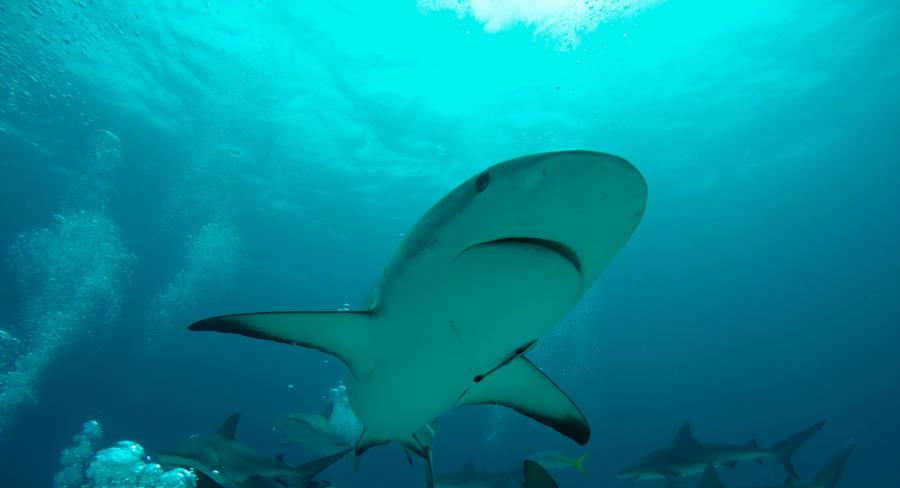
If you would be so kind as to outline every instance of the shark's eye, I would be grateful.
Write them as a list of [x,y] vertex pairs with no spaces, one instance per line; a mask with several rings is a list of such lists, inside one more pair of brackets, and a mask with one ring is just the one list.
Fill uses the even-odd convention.
[[487,172],[483,172],[485,173],[480,174],[476,180],[475,184],[477,192],[481,192],[485,190],[488,186],[490,182],[490,174]]

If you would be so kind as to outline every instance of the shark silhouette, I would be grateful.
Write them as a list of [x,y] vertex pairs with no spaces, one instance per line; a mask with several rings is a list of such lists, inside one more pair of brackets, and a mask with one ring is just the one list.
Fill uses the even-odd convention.
[[[854,448],[854,444],[851,443],[834,456],[831,460],[822,467],[811,483],[793,483],[789,484],[790,488],[836,488],[838,482],[843,472],[845,466]],[[711,464],[706,466],[700,481],[699,488],[725,488],[732,485],[725,485],[719,478],[715,467]],[[781,485],[754,485],[754,488],[774,488],[787,486],[783,484]]]
[[268,457],[235,440],[235,432],[240,418],[240,414],[233,414],[222,425],[215,434],[195,434],[173,448],[157,453],[160,463],[167,466],[175,466],[194,469],[202,483],[216,482],[212,486],[233,487],[258,487],[272,486],[272,478],[281,477],[298,480],[300,486],[304,488],[309,486],[312,478],[347,454],[352,449],[346,449],[337,453],[305,463],[299,467],[290,466],[277,459]]
[[417,435],[440,415],[460,405],[493,404],[509,407],[585,445],[591,435],[586,419],[575,403],[523,355],[577,303],[635,230],[644,214],[647,190],[643,177],[628,161],[612,155],[587,151],[562,151],[527,156],[497,164],[462,183],[423,215],[405,236],[363,310],[330,312],[277,312],[228,315],[205,319],[190,325],[189,330],[231,333],[316,349],[334,355],[345,363],[349,372],[345,381],[351,406],[365,428],[355,447],[355,453],[396,440],[428,460],[431,452]]
[[716,444],[699,442],[694,436],[687,421],[681,426],[672,445],[651,453],[633,465],[620,471],[617,476],[636,480],[655,479],[667,479],[671,486],[678,477],[699,473],[709,464],[733,467],[741,460],[753,460],[758,462],[767,457],[776,457],[783,465],[790,480],[799,478],[791,461],[792,454],[823,426],[826,421],[823,420],[787,438],[770,448],[759,446],[754,440],[747,444]]

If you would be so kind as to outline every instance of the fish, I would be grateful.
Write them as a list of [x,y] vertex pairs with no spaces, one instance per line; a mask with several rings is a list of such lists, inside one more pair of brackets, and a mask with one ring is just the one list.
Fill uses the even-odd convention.
[[701,473],[707,465],[734,467],[741,460],[753,460],[759,462],[764,458],[775,457],[781,462],[787,473],[789,479],[797,479],[798,475],[791,461],[792,454],[825,424],[823,420],[787,438],[770,448],[759,446],[755,440],[745,444],[716,444],[699,442],[694,436],[689,423],[685,422],[680,428],[673,443],[669,446],[655,451],[646,456],[633,465],[620,471],[616,477],[637,480],[666,479],[671,486],[678,477]]
[[545,450],[531,455],[527,458],[538,463],[544,468],[548,470],[573,468],[583,476],[587,475],[583,467],[583,462],[588,457],[588,452],[576,458],[571,458],[561,453],[555,451]]
[[405,235],[370,294],[367,304],[359,310],[276,312],[222,315],[197,321],[188,330],[235,334],[319,350],[339,358],[347,367],[346,385],[350,404],[364,428],[353,449],[358,456],[373,447],[396,441],[430,462],[430,450],[416,434],[450,409],[475,403],[506,406],[552,428],[583,446],[591,438],[588,422],[573,400],[524,355],[577,303],[635,231],[645,212],[648,186],[640,172],[624,158],[592,151],[572,150],[529,155],[497,164],[464,181],[427,211]]
[[298,467],[288,465],[279,460],[266,456],[247,446],[236,441],[235,434],[241,415],[236,413],[227,418],[215,434],[195,434],[173,448],[160,451],[157,456],[162,466],[188,468],[202,474],[201,479],[205,481],[211,481],[221,486],[265,486],[267,478],[283,477],[299,480],[300,487],[308,487],[314,477],[350,452],[351,448],[305,463]]

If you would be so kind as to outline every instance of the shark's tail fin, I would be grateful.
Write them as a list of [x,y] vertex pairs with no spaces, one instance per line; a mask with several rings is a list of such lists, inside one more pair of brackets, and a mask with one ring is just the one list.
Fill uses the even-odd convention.
[[803,430],[792,435],[775,445],[772,449],[785,469],[789,480],[794,480],[799,478],[799,477],[792,463],[791,458],[794,453],[801,446],[813,435],[822,428],[826,421],[822,420]]
[[835,488],[841,476],[848,459],[856,444],[850,443],[830,460],[819,472],[814,479],[814,485],[826,488]]
[[348,448],[333,454],[309,461],[301,465],[297,468],[298,476],[301,480],[300,486],[308,486],[311,479],[341,459],[350,452],[353,448]]
[[704,470],[700,480],[699,488],[723,488],[726,486],[722,482],[718,476],[717,472],[713,464],[707,464],[705,470]]
[[574,469],[580,473],[584,477],[588,476],[583,466],[584,461],[589,453],[586,452],[580,456],[571,460],[571,464]]

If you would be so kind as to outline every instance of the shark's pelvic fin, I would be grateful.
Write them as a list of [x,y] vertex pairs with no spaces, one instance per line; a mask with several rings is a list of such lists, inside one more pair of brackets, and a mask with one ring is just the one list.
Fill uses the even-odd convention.
[[684,422],[679,429],[674,440],[673,445],[689,445],[698,443],[697,439],[693,435],[689,422]]
[[375,437],[367,433],[367,429],[364,429],[358,440],[354,452],[355,456],[359,457],[370,448],[386,444],[391,441],[388,439],[384,439]]
[[590,428],[583,414],[571,399],[550,379],[538,368],[525,357],[519,356],[484,378],[481,382],[475,383],[460,397],[459,405],[476,404],[494,404],[508,407],[556,430],[582,445],[586,444],[590,437]]
[[524,488],[556,488],[559,486],[556,483],[546,470],[537,462],[530,460],[524,460]]
[[348,367],[353,375],[359,378],[371,372],[371,365],[367,362],[366,347],[369,338],[370,312],[359,312],[340,311],[336,312],[276,312],[228,315],[205,319],[188,326],[191,331],[212,331],[237,334],[249,337],[263,339],[320,350],[341,359]]
[[235,435],[236,431],[240,418],[240,413],[235,413],[228,417],[219,428],[217,431],[217,434],[227,439],[231,440],[235,440]]
[[425,425],[407,438],[400,441],[404,445],[408,461],[412,464],[409,453],[413,452],[420,456],[424,461],[425,465],[426,488],[434,488],[434,480],[431,447],[434,441],[434,428],[430,425]]
[[413,467],[413,463],[410,451],[407,447],[403,446],[403,451],[405,455],[407,461],[410,467]]

